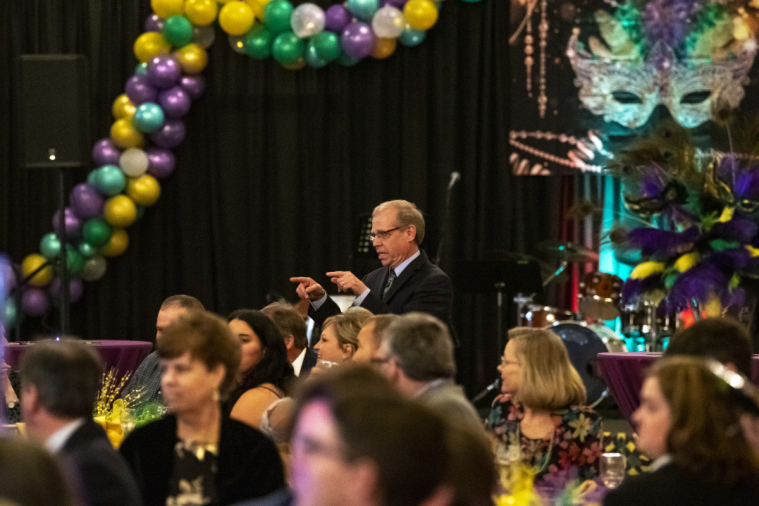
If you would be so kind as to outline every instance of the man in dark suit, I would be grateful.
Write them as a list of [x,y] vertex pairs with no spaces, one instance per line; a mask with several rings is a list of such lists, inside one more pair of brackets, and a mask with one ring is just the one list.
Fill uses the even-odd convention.
[[[362,279],[347,271],[326,272],[340,292],[356,296],[353,304],[367,309],[375,314],[391,313],[400,314],[416,311],[431,314],[450,326],[453,292],[451,281],[445,273],[429,261],[425,253],[418,248],[424,239],[425,225],[423,216],[414,204],[403,200],[396,200],[383,203],[376,207],[372,216],[372,231],[370,235],[383,267],[368,274]],[[310,315],[319,325],[330,316],[340,313],[339,307],[326,293],[323,287],[310,277],[294,277],[290,280],[299,284],[295,291],[300,297],[311,301]]]
[[92,418],[93,409],[100,386],[102,367],[99,359],[93,350],[81,343],[71,340],[38,344],[25,355],[22,364],[22,413],[28,436],[43,445],[52,453],[59,457],[64,468],[70,472],[83,503],[89,506],[131,506],[143,504],[136,483],[124,460],[113,448],[105,432]]
[[305,321],[293,306],[285,302],[275,302],[264,307],[261,311],[276,324],[284,339],[287,351],[288,360],[293,367],[296,376],[303,378],[308,376],[312,368],[316,365],[318,354],[314,349],[308,347],[307,328]]

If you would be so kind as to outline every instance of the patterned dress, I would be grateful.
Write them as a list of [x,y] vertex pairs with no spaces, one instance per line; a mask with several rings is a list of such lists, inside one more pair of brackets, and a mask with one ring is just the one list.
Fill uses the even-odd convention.
[[520,404],[513,402],[509,394],[502,394],[494,400],[487,422],[488,429],[497,437],[501,444],[497,451],[499,460],[512,461],[518,459],[534,471],[536,485],[543,483],[557,487],[561,490],[567,482],[576,479],[581,481],[595,480],[599,473],[599,463],[603,451],[601,441],[601,422],[597,414],[588,407],[569,407],[563,411],[553,412],[551,416],[554,423],[553,439],[531,439],[521,434],[520,423],[524,416],[524,412]]

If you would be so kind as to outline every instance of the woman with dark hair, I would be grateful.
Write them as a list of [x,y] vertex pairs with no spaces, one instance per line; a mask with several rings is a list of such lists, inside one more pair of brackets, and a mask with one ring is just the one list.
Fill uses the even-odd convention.
[[287,349],[282,335],[275,323],[260,311],[245,309],[234,311],[228,318],[229,327],[233,335],[239,339],[242,347],[242,359],[236,376],[237,388],[232,394],[227,405],[232,417],[256,428],[260,428],[261,419],[266,409],[279,399],[289,395],[291,385],[295,378],[293,369],[287,358]]
[[604,501],[605,506],[643,505],[654,506],[698,506],[715,505],[746,506],[759,504],[759,461],[747,442],[739,424],[746,398],[737,387],[741,382],[737,374],[730,373],[719,363],[694,357],[676,356],[661,359],[647,372],[641,393],[641,405],[633,415],[638,437],[638,447],[654,459],[650,473],[632,477],[616,489],[609,492]]

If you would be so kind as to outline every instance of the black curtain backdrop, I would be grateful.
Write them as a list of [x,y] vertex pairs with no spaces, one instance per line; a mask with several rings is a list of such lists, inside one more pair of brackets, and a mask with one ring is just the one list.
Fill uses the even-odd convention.
[[[350,69],[333,64],[322,70],[287,71],[271,60],[261,62],[233,52],[219,27],[206,71],[207,89],[186,118],[187,138],[175,151],[178,165],[173,175],[162,182],[162,197],[129,231],[130,246],[124,255],[108,261],[108,273],[99,281],[85,284],[85,297],[71,308],[73,333],[88,339],[153,340],[156,311],[164,297],[178,293],[192,294],[221,316],[241,307],[261,308],[272,290],[294,299],[290,275],[308,275],[328,285],[326,271],[352,268],[353,231],[358,217],[383,201],[400,197],[415,202],[427,215],[428,236],[424,246],[431,258],[436,252],[444,217],[446,187],[454,170],[463,177],[452,193],[450,229],[440,265],[451,274],[458,261],[482,259],[495,249],[532,253],[538,240],[558,238],[561,228],[562,187],[572,183],[569,179],[511,177],[509,164],[508,125],[510,98],[508,68],[508,1],[488,0],[476,4],[444,0],[438,22],[422,45],[412,48],[401,47],[386,61],[367,60]],[[55,172],[20,169],[20,155],[13,149],[18,139],[19,95],[14,83],[18,55],[36,53],[84,53],[90,60],[92,142],[107,136],[112,122],[111,103],[122,91],[137,62],[131,48],[151,10],[148,0],[3,0],[0,4],[0,247],[16,263],[39,249],[40,237],[52,230],[51,219],[57,205]],[[462,344],[458,351],[459,375],[470,394],[496,378],[495,295],[468,295],[457,285],[455,324]],[[24,321],[22,340],[56,325],[56,314]],[[86,178],[91,166],[69,171],[68,189]]]

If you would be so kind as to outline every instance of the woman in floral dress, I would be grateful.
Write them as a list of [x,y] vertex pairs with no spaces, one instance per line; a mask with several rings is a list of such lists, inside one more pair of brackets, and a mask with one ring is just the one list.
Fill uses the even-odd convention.
[[562,490],[568,481],[594,479],[598,476],[599,462],[602,452],[600,418],[586,405],[586,390],[577,372],[572,365],[560,337],[550,331],[534,330],[516,334],[506,345],[499,370],[502,380],[502,394],[495,399],[488,420],[488,427],[498,443],[496,450],[500,464],[519,462],[534,474],[536,486],[545,486]]

